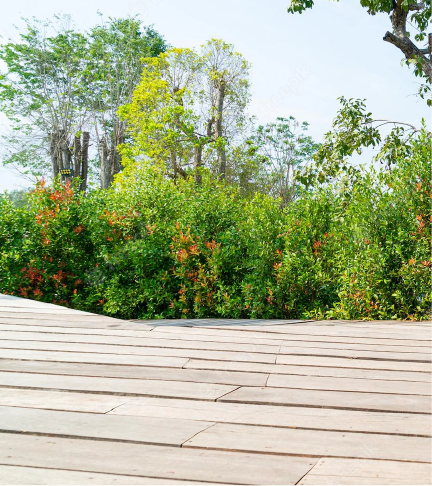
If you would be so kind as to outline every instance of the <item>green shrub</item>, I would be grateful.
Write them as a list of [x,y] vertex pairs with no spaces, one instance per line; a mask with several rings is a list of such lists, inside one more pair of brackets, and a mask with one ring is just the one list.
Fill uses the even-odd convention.
[[48,188],[42,180],[28,197],[28,206],[15,207],[7,197],[0,199],[0,291],[11,294],[125,318],[200,318],[205,317],[256,318],[419,319],[428,318],[431,304],[430,241],[431,221],[430,138],[425,131],[391,171],[386,169],[357,172],[353,179],[332,185],[326,184],[300,194],[296,200],[282,209],[278,201],[262,194],[248,199],[231,187],[205,176],[200,186],[192,179],[174,182],[164,177],[157,168],[144,167],[125,174],[112,189],[82,194],[70,185],[55,184]]

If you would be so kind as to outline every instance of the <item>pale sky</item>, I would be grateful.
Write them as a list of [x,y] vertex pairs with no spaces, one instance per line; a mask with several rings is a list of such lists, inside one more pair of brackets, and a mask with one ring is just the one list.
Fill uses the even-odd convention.
[[[423,116],[430,122],[430,111],[424,102],[415,96],[418,89],[418,81],[407,67],[401,67],[402,54],[394,47],[381,39],[390,26],[389,18],[384,14],[373,17],[369,16],[358,0],[342,0],[338,3],[325,0],[317,0],[315,8],[301,15],[292,15],[285,12],[290,0],[144,0],[103,0],[76,0],[69,2],[54,0],[16,0],[3,5],[0,20],[0,33],[4,39],[18,39],[14,25],[21,25],[20,17],[46,18],[58,13],[72,14],[78,28],[85,29],[99,22],[98,9],[107,17],[124,17],[139,14],[146,24],[152,24],[173,47],[198,47],[210,38],[220,38],[230,43],[251,62],[252,102],[249,111],[261,122],[271,121],[278,116],[287,117],[292,115],[300,121],[309,121],[311,134],[318,142],[329,128],[338,108],[337,97],[367,98],[367,107],[375,117],[408,122],[418,126]],[[14,175],[9,169],[0,168],[0,191],[27,186],[28,182]]]

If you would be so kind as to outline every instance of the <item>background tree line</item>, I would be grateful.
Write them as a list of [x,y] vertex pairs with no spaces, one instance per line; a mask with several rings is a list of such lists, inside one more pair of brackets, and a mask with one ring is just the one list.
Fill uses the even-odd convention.
[[28,20],[18,43],[6,43],[0,47],[0,58],[6,65],[0,81],[0,110],[9,118],[10,130],[2,139],[3,163],[16,165],[33,176],[49,175],[55,179],[63,168],[72,168],[82,191],[87,188],[89,174],[100,181],[100,188],[108,188],[125,163],[137,163],[144,158],[165,167],[166,176],[176,180],[193,174],[198,182],[202,179],[202,170],[207,169],[217,178],[239,186],[244,193],[263,192],[282,197],[285,203],[292,199],[295,192],[294,169],[310,161],[318,146],[307,134],[307,122],[299,123],[292,117],[279,119],[265,126],[257,126],[247,110],[250,99],[249,63],[233,46],[221,40],[212,39],[196,50],[169,47],[163,37],[151,27],[143,25],[138,18],[110,19],[84,33],[76,31],[68,17],[57,17],[52,21]]

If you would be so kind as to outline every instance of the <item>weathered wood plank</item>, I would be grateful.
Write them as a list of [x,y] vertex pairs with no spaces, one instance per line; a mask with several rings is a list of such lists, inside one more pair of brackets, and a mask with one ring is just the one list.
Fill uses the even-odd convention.
[[133,396],[151,396],[185,398],[208,400],[214,400],[236,389],[238,387],[209,383],[200,383],[154,380],[127,379],[56,375],[45,374],[0,372],[0,386],[9,387],[54,389],[76,391],[99,392],[111,394]]
[[423,479],[416,480],[406,479],[389,479],[377,477],[375,478],[339,478],[341,477],[336,478],[332,476],[310,476],[308,475],[299,482],[297,486],[375,486],[418,486],[431,485],[432,483],[428,482]]
[[382,359],[418,360],[431,360],[432,354],[432,348],[425,346],[412,347],[337,343],[316,343],[310,342],[287,345],[284,341],[261,344],[254,339],[247,340],[243,343],[221,342],[209,340],[196,340],[193,336],[181,335],[181,339],[162,333],[143,331],[144,335],[137,335],[137,331],[129,331],[133,336],[104,335],[94,330],[80,333],[76,328],[73,333],[69,332],[38,332],[2,329],[0,325],[1,340],[8,340],[81,343],[96,344],[111,344],[129,346],[170,347],[193,349],[201,349],[252,352],[257,353],[274,353],[279,351],[283,354],[325,355],[367,357]]
[[[264,327],[256,326],[245,327],[237,326],[230,326],[229,329],[244,332],[259,332],[263,334],[276,334],[291,335],[302,334],[328,336],[353,337],[364,337],[366,333],[368,337],[388,339],[406,339],[431,342],[431,333],[427,330],[414,330],[406,333],[398,332],[397,328],[393,331],[390,330],[385,332],[379,330],[366,332],[360,329],[352,330],[347,326],[333,327],[323,327],[297,326],[268,326]],[[205,329],[218,329],[218,326],[209,326]]]
[[[89,335],[153,338],[184,341],[230,343],[278,346],[284,344],[290,346],[296,346],[308,348],[317,348],[356,349],[401,352],[430,352],[431,347],[419,344],[415,341],[405,340],[359,339],[359,342],[351,342],[348,338],[309,336],[295,336],[288,339],[270,338],[260,338],[253,335],[248,337],[239,336],[228,331],[226,335],[219,332],[212,334],[203,334],[205,330],[194,328],[182,328],[176,332],[167,332],[166,328],[162,329],[150,327],[135,329],[115,329],[109,328],[105,325],[93,329],[88,326],[76,327],[76,322],[70,322],[68,326],[60,327],[53,325],[24,325],[28,320],[24,319],[22,324],[0,324],[0,331],[4,331],[36,333],[62,334],[66,335],[75,334],[84,336]],[[148,331],[153,330],[150,336]]]
[[95,413],[106,413],[123,404],[127,403],[132,398],[110,395],[96,394],[46,390],[4,388],[0,387],[0,405],[4,406],[34,408],[69,411]]
[[340,357],[301,356],[279,355],[278,356],[275,364],[309,365],[320,366],[353,368],[374,369],[388,370],[411,371],[430,373],[432,369],[431,363],[414,362],[404,361],[387,361],[359,359],[352,359]]
[[[364,330],[350,330],[348,326],[341,326],[340,328],[316,327],[308,325],[300,327],[296,325],[285,328],[278,326],[271,328],[247,328],[240,329],[229,327],[188,328],[188,334],[197,334],[233,336],[250,338],[279,339],[290,340],[301,336],[301,340],[320,340],[331,341],[335,339],[354,340],[365,340],[363,339],[384,340],[383,345],[387,340],[398,341],[415,341],[419,342],[426,341],[426,345],[430,344],[432,340],[432,331],[415,331],[398,332],[397,328],[392,332],[376,332]],[[175,327],[157,327],[157,332],[164,332],[168,334],[177,334],[185,331],[181,328]]]
[[382,351],[405,352],[430,352],[430,344],[406,339],[399,340],[385,339],[361,338],[349,338],[334,336],[310,336],[306,335],[272,336],[261,336],[260,333],[237,333],[228,329],[230,328],[224,328],[225,333],[220,330],[212,333],[212,329],[187,328],[180,331],[175,328],[170,328],[170,332],[165,328],[161,329],[155,326],[152,333],[152,337],[187,340],[221,342],[246,343],[277,345],[283,344],[289,346],[322,347],[332,347],[340,349],[365,349]]
[[296,347],[283,345],[280,350],[280,355],[322,356],[331,357],[358,358],[379,360],[386,361],[400,361],[423,362],[431,362],[431,352],[389,352],[387,351],[383,352],[358,349],[350,349],[318,348]]
[[0,331],[25,332],[31,333],[38,332],[36,333],[61,334],[65,336],[72,334],[75,334],[84,336],[88,335],[105,336],[136,337],[147,337],[149,331],[153,329],[152,327],[138,330],[131,330],[113,329],[106,326],[99,329],[80,327],[75,327],[73,322],[67,327],[48,326],[38,325],[8,324],[0,324]]
[[60,436],[73,438],[100,439],[172,446],[181,446],[185,441],[214,424],[213,422],[151,417],[134,417],[91,413],[44,410],[40,409],[0,406],[0,431],[5,432],[40,434],[51,436]]
[[[321,367],[332,369],[345,368],[343,369],[376,370],[389,371],[412,372],[427,374],[426,381],[430,381],[431,365],[427,363],[400,362],[390,361],[368,360],[333,357],[299,356],[279,355],[276,360],[276,364],[268,363],[255,363],[251,361],[236,365],[235,361],[231,360],[224,364],[223,369],[237,370],[242,369],[249,371],[276,372],[271,370],[277,369],[277,365],[283,366],[284,365],[296,366]],[[187,363],[186,367],[194,367],[198,369],[210,369],[214,366],[222,366],[218,363],[209,356],[207,359],[192,359]]]
[[111,364],[141,366],[158,366],[165,367],[180,368],[188,362],[188,358],[172,357],[146,356],[142,356],[115,354],[100,354],[47,351],[39,351],[12,349],[0,349],[0,359],[7,359],[56,362],[84,363],[95,364]]
[[259,345],[252,342],[247,344],[208,342],[190,340],[164,339],[153,338],[151,333],[144,337],[130,337],[79,335],[76,334],[70,335],[51,333],[19,332],[3,331],[0,334],[0,347],[4,340],[19,341],[59,342],[74,343],[99,344],[104,344],[122,346],[145,347],[154,347],[184,349],[227,351],[234,351],[258,353],[278,353],[280,346],[276,345]]
[[389,461],[384,461],[364,459],[354,459],[322,458],[299,483],[300,484],[371,484],[431,484],[431,468],[430,464],[413,463]]
[[138,347],[76,343],[49,343],[34,341],[14,341],[0,340],[0,349],[38,350],[51,351],[60,351],[97,354],[114,354],[146,356],[194,358],[225,360],[246,361],[269,363],[275,363],[276,358],[276,354],[255,353],[224,351],[214,351],[187,349]]
[[0,464],[8,465],[31,466],[107,473],[123,475],[136,475],[148,477],[193,481],[199,481],[235,484],[294,484],[311,469],[318,460],[304,457],[282,457],[260,454],[231,453],[220,451],[210,451],[105,441],[92,441],[76,439],[50,438],[11,434],[0,434]]
[[404,485],[413,485],[418,484],[423,485],[428,484],[423,480],[412,481],[408,478],[401,478],[393,479],[377,477],[360,477],[360,478],[349,476],[350,477],[331,476],[307,475],[297,484],[302,485],[336,485],[340,486],[349,485],[359,485],[357,486],[369,485],[373,486],[378,485],[389,485],[393,486]]
[[34,326],[41,326],[68,327],[96,329],[108,329],[139,330],[152,330],[152,326],[141,325],[137,323],[132,323],[104,317],[98,316],[94,319],[90,319],[85,316],[78,316],[73,319],[68,315],[66,318],[54,313],[50,319],[48,315],[22,314],[18,317],[6,316],[5,313],[0,313],[0,323],[3,324],[13,325],[14,324],[25,325],[29,327]]
[[242,387],[222,397],[221,401],[290,406],[294,405],[301,406],[373,411],[387,411],[426,414],[431,413],[431,396],[384,394],[356,392],[347,392],[316,390],[290,389],[278,388]]
[[[397,381],[373,380],[350,378],[335,378],[325,377],[303,376],[275,374],[271,374],[267,382],[267,387],[272,387],[325,390],[348,391],[390,394],[413,395],[423,395],[430,396],[431,392],[431,383],[407,382],[402,383]],[[387,398],[391,401],[391,396]]]
[[117,407],[109,413],[123,415],[164,417],[171,418],[185,418],[185,409],[189,419],[248,425],[255,425],[340,431],[381,433],[402,435],[431,436],[431,423],[421,414],[402,414],[389,412],[385,413],[300,407],[285,407],[239,403],[218,402],[208,402],[185,400],[150,398],[132,398],[124,404]]
[[387,345],[384,343],[376,344],[354,343],[347,343],[317,342],[307,341],[299,343],[298,341],[283,341],[283,347],[296,347],[309,348],[306,350],[313,352],[313,348],[328,349],[328,348],[348,350],[374,351],[381,353],[387,352],[404,354],[407,353],[423,353],[428,354],[429,358],[431,355],[431,347],[427,346],[395,345]]
[[208,318],[206,319],[169,319],[147,320],[144,321],[140,320],[130,320],[133,322],[142,323],[142,322],[160,327],[206,327],[210,326],[237,327],[243,328],[254,327],[278,326],[303,324],[309,322],[304,320],[294,320],[284,319],[280,320],[276,319],[238,319],[216,318]]
[[[58,469],[50,469],[34,467],[8,466],[0,465],[0,485],[51,485],[53,486],[62,485],[154,485],[191,484],[187,481],[179,481],[171,479],[161,479],[138,476],[133,476],[109,474],[73,471]],[[202,483],[193,483],[196,484],[204,484]]]
[[190,369],[140,366],[114,365],[105,365],[78,363],[56,363],[40,361],[30,361],[8,360],[0,359],[0,371],[10,371],[34,373],[41,373],[80,376],[92,376],[124,378],[155,379],[173,381],[183,381],[201,383],[213,383],[243,386],[265,386],[268,378],[268,374],[262,373],[233,372],[221,370],[196,370]]
[[431,455],[431,442],[429,438],[397,436],[393,435],[369,434],[294,429],[236,425],[228,424],[217,424],[212,427],[198,434],[184,444],[184,448],[190,447],[220,450],[292,455],[306,455],[312,457],[343,457],[425,462],[429,462]]
[[291,374],[307,376],[321,376],[350,378],[371,379],[398,381],[410,381],[431,383],[432,377],[430,373],[419,372],[399,371],[353,368],[321,366],[293,365],[269,364],[241,362],[228,362],[199,360],[191,359],[183,366],[188,369],[213,370],[228,370],[244,372],[254,372],[278,374]]

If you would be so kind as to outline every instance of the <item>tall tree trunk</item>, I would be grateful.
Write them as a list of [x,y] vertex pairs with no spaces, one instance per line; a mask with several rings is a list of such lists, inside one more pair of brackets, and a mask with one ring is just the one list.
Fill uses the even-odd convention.
[[87,188],[88,170],[88,153],[90,142],[90,132],[83,132],[82,138],[81,153],[81,173],[80,175],[81,179],[80,190],[85,192]]
[[80,183],[79,188],[81,191],[85,191],[87,187],[88,167],[88,152],[89,146],[90,136],[89,132],[84,132],[81,134],[76,134],[74,141],[74,147],[73,153],[74,159],[73,163],[74,167],[74,178],[80,178]]
[[55,179],[59,174],[59,152],[58,133],[50,133],[49,136],[50,149],[50,153],[52,164],[52,168],[53,178]]
[[121,157],[118,152],[118,148],[120,144],[124,143],[123,127],[115,127],[115,128],[110,140],[108,137],[104,137],[100,142],[100,157],[101,165],[100,169],[101,177],[101,188],[104,189],[110,187],[114,180],[114,176],[122,170]]
[[100,165],[101,187],[103,189],[107,189],[110,185],[111,180],[110,173],[110,160],[108,146],[106,140],[102,139],[100,142]]
[[82,149],[81,138],[81,134],[76,134],[74,140],[74,177],[80,177],[81,175],[81,161]]
[[218,157],[219,177],[224,180],[226,173],[226,154],[225,147],[223,141],[223,116],[225,93],[225,83],[222,81],[220,81],[217,87],[216,110],[216,127],[215,136],[219,143],[218,148]]
[[62,131],[60,131],[60,149],[61,155],[60,159],[61,161],[60,168],[66,169],[70,169],[71,167],[71,152],[67,138],[65,133],[62,129]]

